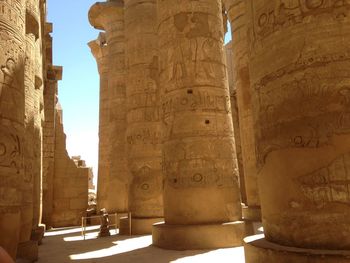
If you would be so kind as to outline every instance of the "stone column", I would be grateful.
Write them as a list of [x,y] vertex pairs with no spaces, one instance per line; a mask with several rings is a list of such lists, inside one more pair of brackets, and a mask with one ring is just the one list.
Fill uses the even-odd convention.
[[33,215],[33,225],[32,240],[36,241],[40,244],[45,231],[45,227],[42,223],[42,214],[43,210],[42,205],[43,201],[42,197],[43,193],[42,187],[43,183],[43,127],[45,123],[44,102],[44,81],[43,60],[44,43],[43,36],[45,32],[43,26],[42,27],[44,21],[41,19],[40,27],[39,36],[35,44],[35,65],[34,69],[35,75],[35,89],[34,112],[34,139],[35,137],[34,146],[35,174],[36,174],[34,184]]
[[44,107],[45,120],[43,128],[43,222],[49,229],[52,225],[52,221],[51,221],[53,209],[53,185],[55,166],[55,131],[56,109],[57,97],[58,81],[62,79],[62,67],[49,65],[47,69],[47,76],[45,85],[44,96],[44,101],[45,109]]
[[[241,197],[241,204],[247,204],[247,199],[244,174],[242,154],[242,149],[240,131],[239,115],[239,111],[238,107],[237,100],[236,84],[233,78],[232,47],[232,41],[225,45],[226,61],[228,76],[229,89],[230,93],[230,97],[232,116],[234,132],[235,147],[236,151],[237,161],[237,165],[239,176],[240,189]],[[226,18],[223,23],[226,27],[225,21],[227,24]],[[224,13],[224,18],[228,16]],[[223,28],[227,31],[225,27]]]
[[159,116],[158,62],[157,16],[157,5],[156,0],[125,0],[125,28],[126,46],[127,76],[126,94],[127,98],[127,130],[126,134],[127,146],[128,167],[132,177],[130,185],[129,202],[129,209],[132,214],[132,234],[148,234],[152,232],[152,224],[163,220],[162,180],[161,163],[161,128]]
[[0,136],[0,215],[0,246],[4,247],[14,259],[16,255],[17,245],[19,240],[21,195],[20,189],[22,180],[24,175],[23,162],[24,108],[24,69],[25,25],[25,0],[18,0],[0,1],[0,35]]
[[108,199],[107,201],[108,194],[109,166],[108,155],[110,144],[108,138],[109,133],[108,116],[109,107],[108,86],[108,68],[107,64],[108,54],[105,37],[105,33],[100,33],[99,38],[96,40],[89,42],[89,47],[97,62],[100,79],[100,94],[99,129],[99,152],[98,173],[97,196],[97,202],[98,210],[108,207]]
[[201,249],[240,246],[245,232],[245,224],[241,221],[241,209],[233,130],[230,100],[224,56],[222,8],[221,0],[188,1],[184,0],[158,0],[160,67],[160,79],[164,141],[163,149],[164,193],[164,208],[165,224],[156,225],[153,229],[153,244],[162,248],[177,249]]
[[239,123],[241,143],[244,179],[244,183],[246,198],[245,206],[243,208],[243,219],[253,221],[261,221],[261,215],[260,202],[257,181],[257,163],[255,151],[256,144],[255,142],[253,113],[252,94],[250,83],[249,63],[248,54],[249,49],[248,45],[246,0],[224,0],[225,8],[227,11],[228,17],[231,24],[232,42],[232,61],[233,71],[228,74],[233,74],[234,84],[236,89]]
[[[35,64],[35,42],[36,38],[34,34],[27,32],[26,37],[26,51],[24,71],[25,102],[25,113],[24,122],[25,132],[23,148],[24,154],[24,176],[22,180],[22,185],[21,189],[22,195],[21,220],[20,239],[16,258],[27,259],[31,258],[28,252],[30,250],[38,252],[37,248],[37,242],[36,244],[30,241],[32,229],[33,213],[33,198],[34,200],[33,192],[35,177],[37,176],[35,168],[34,151],[34,145],[35,141],[34,134],[34,120],[35,80],[34,66]],[[37,252],[33,259],[37,259]]]
[[250,79],[253,93],[256,145],[257,143],[258,178],[265,238],[257,237],[246,240],[246,257],[248,263],[263,262],[273,263],[296,262],[300,263],[327,262],[348,262],[350,254],[350,196],[349,192],[350,182],[350,53],[349,45],[350,37],[349,1],[292,1],[248,0],[250,43]]
[[[105,152],[109,161],[108,170],[109,177],[107,184],[107,203],[105,207],[109,213],[119,211],[127,211],[128,207],[128,185],[129,175],[127,167],[127,157],[125,151],[126,144],[125,140],[126,124],[126,102],[125,71],[125,50],[124,27],[124,4],[122,0],[117,0],[98,3],[92,6],[89,13],[89,18],[90,22],[96,29],[105,30],[108,57],[106,60],[108,73],[108,87],[106,93],[102,95],[106,96],[108,109],[108,114],[100,115],[100,121],[108,126],[108,133],[100,137],[101,148],[101,152]],[[107,107],[101,104],[100,107]]]

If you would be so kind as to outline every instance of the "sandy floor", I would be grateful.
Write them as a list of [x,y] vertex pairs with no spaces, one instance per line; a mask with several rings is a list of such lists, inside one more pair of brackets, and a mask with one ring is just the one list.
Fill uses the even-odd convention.
[[90,227],[85,241],[81,235],[81,228],[71,228],[57,229],[47,232],[39,251],[39,263],[63,263],[67,262],[102,263],[106,263],[110,262],[117,263],[129,263],[140,262],[144,263],[151,262],[175,262],[179,263],[186,262],[199,262],[203,263],[208,262],[225,263],[223,262],[244,263],[244,251],[242,247],[209,251],[208,250],[190,251],[174,251],[161,249],[151,246],[152,240],[151,236],[140,236],[134,237],[113,235],[109,237],[101,238],[97,238],[97,227]]

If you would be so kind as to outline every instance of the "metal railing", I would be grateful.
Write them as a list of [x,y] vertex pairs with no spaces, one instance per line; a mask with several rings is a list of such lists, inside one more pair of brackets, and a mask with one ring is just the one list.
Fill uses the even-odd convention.
[[[129,229],[129,236],[131,236],[132,232],[132,228],[131,224],[132,224],[131,216],[131,212],[115,212],[117,213],[109,214],[108,213],[108,218],[114,216],[115,220],[115,223],[113,224],[108,224],[108,227],[115,227],[116,230],[120,228],[120,219],[122,216],[126,216],[128,217]],[[82,229],[81,234],[84,238],[84,240],[85,240],[87,229],[86,231],[87,225],[87,219],[99,218],[100,220],[100,225],[102,225],[102,219],[103,215],[97,215],[95,216],[83,216],[81,220],[81,227]]]

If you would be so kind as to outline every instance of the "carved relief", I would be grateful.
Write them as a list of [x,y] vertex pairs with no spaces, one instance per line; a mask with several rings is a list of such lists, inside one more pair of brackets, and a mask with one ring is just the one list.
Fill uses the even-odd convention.
[[260,9],[257,15],[258,19],[255,23],[255,38],[258,40],[262,40],[273,33],[292,26],[303,23],[308,19],[312,19],[312,16],[324,15],[327,14],[336,19],[347,17],[350,7],[350,0],[280,0],[274,5],[273,3],[265,5],[262,11]]
[[[345,70],[329,70],[329,68],[335,66],[328,64],[335,63],[342,63],[342,68],[347,68],[350,64],[348,52],[341,54],[323,55],[323,63],[319,64],[317,58],[310,58],[306,61],[313,64],[307,66],[299,61],[291,66],[287,66],[283,69],[277,71],[263,78],[260,83],[254,85],[257,92],[259,105],[256,109],[259,113],[259,118],[257,124],[260,128],[258,151],[260,168],[264,161],[265,157],[272,151],[289,147],[299,147],[316,148],[321,146],[327,144],[333,134],[350,132],[350,104],[349,99],[350,89],[350,74]],[[284,78],[290,74],[294,74],[294,79],[286,81]],[[303,65],[298,67],[294,65]]]
[[[162,163],[163,171],[166,176],[167,184],[175,188],[201,188],[206,187],[229,188],[237,186],[237,169],[236,164],[233,158],[232,153],[235,149],[234,144],[230,145],[230,141],[226,139],[221,141],[215,140],[205,145],[199,143],[195,143],[188,145],[184,143],[180,143],[171,146],[172,152],[164,151]],[[224,156],[231,156],[231,159],[225,159]]]
[[23,116],[22,114],[23,106],[22,99],[23,101],[23,59],[22,55],[23,50],[20,46],[19,42],[12,37],[8,32],[0,30],[0,52],[3,54],[0,57],[0,115],[6,118],[20,122]]
[[1,125],[0,126],[0,168],[8,168],[12,170],[17,173],[20,173],[22,166],[21,162],[22,158],[22,147],[20,138],[16,133],[14,129],[10,129]]
[[161,192],[162,186],[162,178],[160,172],[160,170],[154,169],[149,166],[144,166],[135,171],[131,171],[132,175],[132,180],[130,186],[130,207],[136,216],[149,215],[147,216],[155,215],[155,216],[163,214],[162,201],[162,196]]
[[[222,39],[219,32],[209,31],[209,19],[207,14],[194,12],[190,14],[183,13],[175,15],[174,20],[174,24],[177,31],[177,37],[172,40],[177,43],[173,49],[160,50],[163,59],[160,65],[160,70],[167,73],[160,76],[168,83],[165,86],[166,92],[174,90],[180,87],[187,86],[193,81],[198,84],[209,85],[219,88],[224,87],[223,83],[226,79],[226,70],[222,60]],[[210,22],[220,22],[214,20]]]
[[129,145],[142,144],[148,144],[157,145],[161,143],[161,132],[157,130],[153,130],[146,128],[138,130],[133,130],[133,133],[129,132],[127,136],[126,140]]
[[305,196],[316,206],[320,208],[328,204],[333,203],[341,203],[345,204],[350,205],[350,172],[348,171],[350,167],[350,153],[348,153],[339,157],[330,164],[329,166],[321,168],[313,173],[299,177],[297,181],[300,185]]
[[23,4],[24,4],[23,0],[2,0],[0,3],[0,21],[4,22],[4,23],[12,28],[17,32],[21,32],[20,33],[24,32],[24,23],[25,9],[23,8]]
[[231,112],[230,95],[216,94],[212,92],[204,91],[193,91],[189,89],[187,92],[180,93],[178,96],[174,96],[169,98],[165,98],[162,104],[162,113],[164,117],[171,113],[184,111],[189,110],[205,112],[218,112],[229,113]]

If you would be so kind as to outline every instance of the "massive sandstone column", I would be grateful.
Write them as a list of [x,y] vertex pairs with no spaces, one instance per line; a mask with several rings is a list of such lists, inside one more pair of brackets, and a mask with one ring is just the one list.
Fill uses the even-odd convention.
[[0,142],[0,234],[0,245],[8,251],[12,257],[15,257],[20,233],[20,217],[21,195],[20,191],[21,183],[24,175],[23,162],[23,143],[24,121],[24,74],[25,30],[25,0],[13,1],[0,1],[0,36]]
[[[232,117],[234,132],[235,147],[237,159],[237,165],[239,176],[240,189],[241,197],[241,203],[243,204],[247,203],[247,199],[245,183],[244,171],[243,167],[242,152],[240,133],[239,112],[237,102],[237,94],[236,87],[232,72],[233,72],[232,49],[232,41],[231,41],[225,45],[226,61],[228,76],[229,89],[230,93],[230,97]],[[226,17],[226,13],[224,13],[224,17]],[[224,22],[224,26],[226,26],[225,21]]]
[[110,141],[108,140],[109,130],[109,125],[108,121],[109,115],[109,107],[108,84],[108,70],[109,70],[107,62],[108,56],[108,52],[105,37],[105,33],[100,33],[98,39],[90,42],[88,44],[91,50],[91,51],[97,62],[98,70],[100,77],[100,86],[99,131],[99,150],[98,173],[97,196],[97,201],[98,209],[106,208],[108,205],[108,191],[109,169],[109,155]]
[[127,146],[128,167],[132,177],[130,185],[129,202],[129,209],[132,214],[132,234],[141,234],[152,233],[152,223],[162,221],[163,211],[162,188],[161,155],[161,127],[159,117],[158,61],[157,16],[157,6],[156,0],[125,0],[125,28],[126,46],[127,76],[126,94],[127,98],[127,130],[126,134]]
[[[107,114],[100,114],[100,123],[102,127],[104,123],[107,127],[105,134],[101,129],[100,138],[100,154],[102,165],[105,157],[108,162],[108,166],[105,170],[101,170],[102,177],[104,171],[107,175],[107,179],[102,182],[99,179],[99,184],[106,185],[106,202],[105,207],[108,212],[123,211],[127,211],[128,207],[128,180],[127,157],[125,151],[126,143],[125,139],[126,125],[126,102],[125,71],[125,50],[124,27],[124,5],[122,0],[114,0],[116,1],[99,2],[93,5],[89,12],[89,21],[96,29],[105,30],[106,42],[106,52],[109,54],[105,61],[106,65],[108,82],[106,91],[101,91],[101,108],[106,107]],[[99,187],[97,196],[101,196],[99,192],[104,190]]]
[[[45,85],[44,100],[44,104],[45,122],[43,128],[43,222],[46,226],[48,228],[52,226],[52,222],[51,220],[53,209],[53,184],[55,168],[55,128],[56,112],[55,108],[57,101],[57,97],[58,81],[62,79],[62,67],[49,65],[47,69],[47,77]],[[51,46],[48,46],[49,51]]]
[[160,84],[162,91],[162,111],[164,135],[163,156],[163,169],[165,174],[164,203],[165,224],[156,225],[153,230],[153,243],[157,246],[173,249],[200,249],[236,246],[240,245],[246,228],[241,220],[241,209],[236,160],[234,156],[235,150],[230,101],[224,57],[222,8],[221,0],[188,1],[184,0],[158,0],[160,67]]
[[245,206],[243,208],[243,216],[245,220],[261,221],[260,202],[257,181],[257,163],[255,151],[256,143],[255,144],[254,125],[253,114],[252,93],[250,85],[250,78],[248,53],[249,49],[248,45],[247,22],[247,5],[245,0],[223,0],[231,24],[232,42],[232,64],[233,72],[228,73],[233,75],[234,85],[236,90],[239,121],[240,135],[242,154],[242,158],[244,177],[244,183],[246,198]]
[[246,257],[248,263],[263,262],[273,263],[296,262],[300,263],[321,262],[349,262],[350,238],[350,196],[349,192],[350,172],[350,28],[350,1],[292,1],[250,0],[247,9],[251,12],[249,21],[250,43],[250,79],[253,90],[255,127],[257,150],[259,187],[265,236],[246,240]]
[[40,1],[34,0],[34,2],[38,2],[36,5],[38,10],[36,10],[39,23],[39,30],[37,39],[35,43],[34,65],[35,83],[34,106],[34,149],[34,168],[35,172],[34,189],[33,209],[34,207],[33,218],[33,231],[43,231],[42,225],[40,226],[42,218],[42,176],[43,156],[42,152],[43,136],[44,113],[43,82],[43,37],[43,21],[41,17],[46,15],[41,13],[40,12],[39,8],[41,8],[42,2],[39,6],[39,2]]
[[35,140],[34,135],[34,120],[35,80],[34,66],[35,64],[35,44],[36,36],[30,32],[27,32],[26,37],[26,51],[24,71],[25,104],[25,111],[24,122],[25,132],[23,148],[24,156],[24,176],[22,180],[22,185],[21,189],[22,195],[21,220],[20,239],[17,254],[17,258],[27,259],[31,256],[27,253],[29,249],[36,254],[33,259],[37,259],[37,243],[32,242],[30,241],[32,230],[33,213],[34,185],[34,181],[36,176],[34,154],[34,144]]
[[[39,245],[41,244],[41,240],[44,234],[45,229],[45,225],[42,224],[43,200],[43,131],[43,127],[45,123],[44,102],[44,65],[43,65],[45,45],[45,41],[43,37],[45,34],[45,29],[43,26],[45,23],[45,9],[41,11],[39,37],[35,44],[35,65],[34,69],[35,75],[35,89],[34,112],[34,136],[35,140],[34,145],[34,162],[36,176],[34,182],[33,216],[33,223],[32,240],[38,241]],[[43,8],[42,3],[39,8]],[[46,68],[45,73],[46,75]]]

